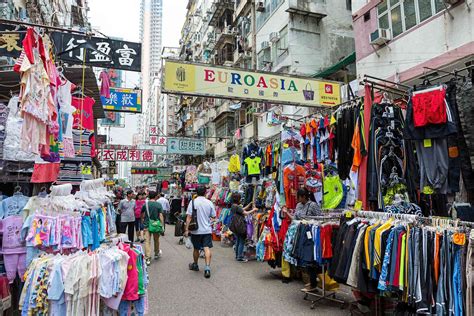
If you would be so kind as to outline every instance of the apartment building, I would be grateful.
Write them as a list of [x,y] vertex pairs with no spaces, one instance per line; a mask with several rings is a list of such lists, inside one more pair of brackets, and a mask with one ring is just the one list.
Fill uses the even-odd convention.
[[[267,0],[263,1],[241,0],[189,0],[186,22],[183,27],[180,58],[184,60],[233,67],[310,76],[315,76],[355,52],[351,12],[351,0],[337,0],[327,4],[322,0],[315,1],[295,0]],[[208,154],[217,158],[228,157],[255,137],[263,139],[276,135],[281,130],[281,126],[269,127],[266,122],[264,112],[276,107],[272,104],[260,104],[218,99],[181,97],[178,103],[178,115],[180,119],[178,130],[182,135],[193,136],[207,136]],[[283,114],[304,115],[308,113],[308,108],[280,105]],[[355,69],[351,75],[355,77]]]
[[[260,70],[293,74],[312,77],[318,77],[319,73],[337,63],[354,52],[354,35],[352,27],[351,8],[351,0],[336,0],[329,3],[323,0],[312,1],[308,0],[267,0],[257,2],[256,33],[257,67]],[[281,105],[276,107],[270,103],[259,106],[258,113],[277,109],[281,113],[292,115],[296,118],[309,114],[310,108]],[[259,139],[270,138],[280,132],[281,126],[268,127],[265,115],[259,115],[258,122]]]
[[445,82],[453,78],[458,82],[457,96],[460,118],[471,158],[471,165],[474,165],[474,134],[472,130],[472,123],[474,119],[472,108],[473,87],[472,83],[473,71],[471,67],[474,62],[474,12],[471,1],[447,0],[440,0],[368,1],[357,0],[353,5],[353,20],[356,39],[357,73],[359,78],[368,75],[409,86],[422,83],[426,78],[433,84]]

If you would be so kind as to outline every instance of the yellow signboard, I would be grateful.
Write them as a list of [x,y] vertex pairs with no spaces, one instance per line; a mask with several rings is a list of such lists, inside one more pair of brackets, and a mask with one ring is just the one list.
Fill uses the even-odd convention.
[[245,100],[255,102],[265,102],[311,106],[334,106],[340,104],[340,84],[335,82],[316,80],[318,79],[272,73],[249,71],[242,69],[189,63],[172,60],[165,60],[162,92],[166,93],[231,99],[236,100]]

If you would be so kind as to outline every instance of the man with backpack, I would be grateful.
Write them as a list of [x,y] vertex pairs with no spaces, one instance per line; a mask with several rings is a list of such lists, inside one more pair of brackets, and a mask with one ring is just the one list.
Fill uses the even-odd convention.
[[163,211],[162,207],[160,203],[156,201],[157,195],[156,191],[149,191],[149,199],[145,203],[142,208],[141,213],[141,217],[144,225],[145,237],[145,250],[146,264],[150,266],[151,260],[151,240],[153,237],[154,244],[154,248],[155,260],[159,259],[162,254],[160,247],[160,243],[159,239],[164,230],[164,220]]
[[211,263],[211,248],[213,247],[212,240],[212,233],[211,220],[216,217],[215,205],[209,200],[205,198],[206,188],[205,186],[199,186],[197,189],[197,197],[189,203],[186,214],[187,214],[185,230],[185,236],[189,236],[191,232],[191,240],[194,249],[193,254],[193,263],[189,264],[189,269],[193,271],[199,271],[198,261],[199,257],[199,253],[201,249],[204,249],[205,255],[205,261],[204,276],[209,279],[211,275],[210,263]]

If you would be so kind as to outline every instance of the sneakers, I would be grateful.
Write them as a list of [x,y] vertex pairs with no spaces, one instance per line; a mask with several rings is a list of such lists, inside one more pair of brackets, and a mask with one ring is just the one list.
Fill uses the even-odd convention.
[[313,292],[317,290],[317,287],[315,286],[311,286],[311,284],[306,284],[304,288],[300,291],[307,292]]
[[150,266],[151,262],[152,261],[148,258],[148,260],[147,258],[145,262],[147,266]]
[[190,263],[189,266],[189,270],[194,271],[199,271],[199,267],[197,263]]
[[204,277],[206,278],[210,278],[211,276],[211,271],[209,267],[206,267],[204,273]]
[[162,257],[162,250],[160,249],[158,254],[155,255],[154,259],[157,260]]

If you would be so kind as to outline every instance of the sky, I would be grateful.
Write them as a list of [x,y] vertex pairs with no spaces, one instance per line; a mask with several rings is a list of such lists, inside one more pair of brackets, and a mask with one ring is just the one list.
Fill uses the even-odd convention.
[[[141,0],[89,0],[89,20],[94,30],[98,30],[106,36],[123,38],[123,40],[135,42],[139,42],[140,5]],[[185,19],[187,0],[163,0],[163,23],[162,46],[179,46],[180,32]],[[111,134],[111,143],[127,145],[132,143],[132,138],[137,126],[137,117],[133,114],[125,114],[125,128],[114,128]],[[124,80],[127,87],[133,87],[137,85],[139,81],[139,72],[125,72]]]

